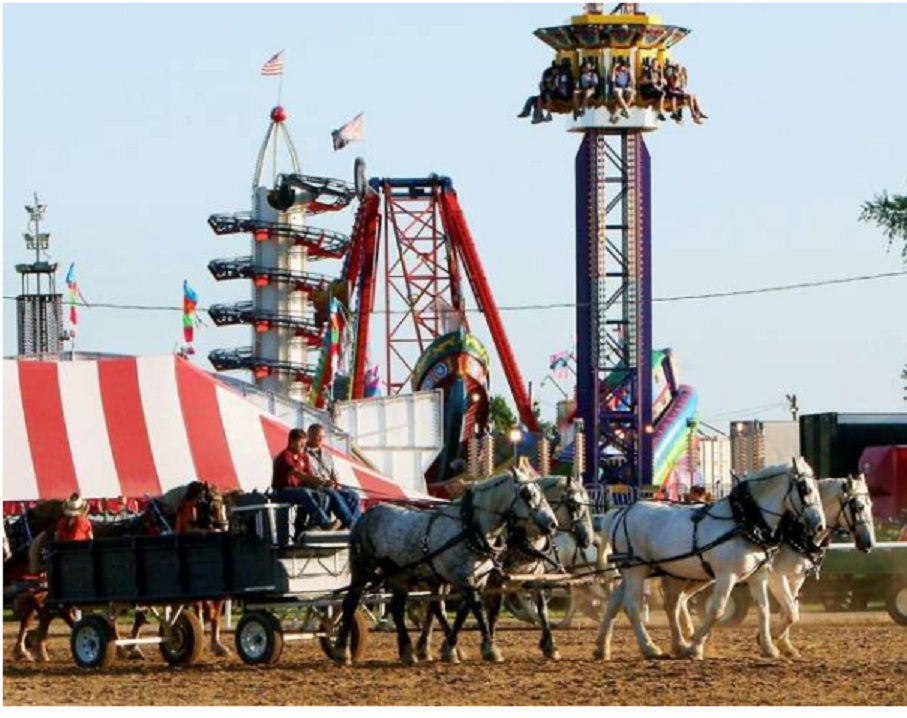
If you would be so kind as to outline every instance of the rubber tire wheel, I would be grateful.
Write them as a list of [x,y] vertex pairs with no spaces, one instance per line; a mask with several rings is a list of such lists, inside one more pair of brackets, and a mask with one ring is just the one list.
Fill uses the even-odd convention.
[[886,600],[886,608],[889,614],[895,622],[901,625],[907,625],[907,580],[902,579],[894,582],[888,592]]
[[[244,663],[251,665],[271,665],[277,662],[283,650],[284,642],[280,621],[271,613],[267,611],[250,611],[245,613],[238,623],[234,634],[236,651]],[[258,649],[253,652],[249,652],[249,648]]]
[[[723,613],[717,620],[715,625],[725,627],[738,625],[743,622],[748,612],[751,600],[745,590],[735,588],[731,593]],[[705,614],[713,589],[709,587],[698,592],[691,597],[688,604],[691,611],[701,619]]]
[[199,659],[203,650],[204,638],[204,631],[201,621],[194,611],[183,610],[170,629],[173,634],[170,641],[166,640],[163,625],[158,632],[162,640],[159,646],[160,653],[165,661],[171,666],[182,665],[194,665]]
[[80,668],[89,669],[96,669],[109,667],[113,662],[116,656],[115,635],[113,628],[107,618],[98,614],[91,614],[78,621],[73,627],[70,638],[70,646],[72,655],[75,662]]
[[732,592],[725,607],[725,611],[717,621],[717,625],[722,626],[736,626],[742,623],[747,615],[751,601],[747,591],[735,588]]
[[[358,662],[364,657],[369,635],[369,623],[365,614],[360,608],[354,612],[350,635],[350,654],[353,662]],[[333,645],[336,639],[336,634],[341,616],[330,618],[325,615],[322,622],[322,628],[328,635],[319,639],[322,650],[327,657],[331,658],[333,654]]]

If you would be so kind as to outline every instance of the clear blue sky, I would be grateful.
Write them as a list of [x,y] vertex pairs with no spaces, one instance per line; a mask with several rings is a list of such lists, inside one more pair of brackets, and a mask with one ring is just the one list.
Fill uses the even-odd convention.
[[[182,280],[187,277],[205,305],[249,298],[247,283],[216,283],[205,268],[211,258],[248,253],[246,237],[215,237],[205,222],[211,212],[247,210],[254,163],[276,95],[277,80],[259,76],[260,66],[276,50],[286,49],[283,100],[306,173],[351,179],[353,158],[365,155],[369,176],[424,176],[434,171],[452,177],[499,305],[570,303],[574,296],[573,158],[579,141],[558,121],[535,127],[514,117],[551,55],[531,31],[563,22],[581,5],[506,4],[502,5],[3,5],[3,295],[18,292],[14,263],[29,260],[22,238],[33,190],[49,205],[46,227],[53,233],[52,258],[64,269],[75,260],[81,288],[88,301],[179,306]],[[715,5],[650,4],[642,8],[694,31],[675,51],[711,119],[704,126],[666,126],[647,140],[653,157],[654,296],[663,297],[738,290],[904,270],[898,251],[888,252],[881,231],[857,221],[861,202],[883,189],[907,190],[906,94],[901,90],[903,61],[897,28],[907,27],[907,5]],[[790,292],[654,305],[654,345],[674,347],[684,380],[699,390],[703,418],[725,429],[729,418],[787,419],[783,394],[797,392],[802,411],[904,411],[901,370],[907,360],[907,276]],[[180,314],[94,309],[82,310],[78,348],[140,354],[168,353],[180,338]],[[547,372],[548,355],[572,345],[572,309],[505,313],[505,321],[525,379],[538,384]],[[218,329],[209,322],[196,339],[202,366],[210,348],[249,345],[248,328]],[[367,142],[333,153],[329,132],[364,109]],[[4,301],[3,355],[16,351],[14,301]],[[316,222],[348,233],[354,216],[349,212]],[[558,392],[547,385],[540,394],[544,415],[550,419]],[[507,387],[496,362],[493,389],[502,393]],[[473,328],[489,338],[481,320]]]

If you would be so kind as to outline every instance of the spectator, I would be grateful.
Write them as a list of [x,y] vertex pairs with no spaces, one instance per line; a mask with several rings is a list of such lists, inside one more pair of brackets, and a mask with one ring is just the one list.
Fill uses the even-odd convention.
[[[635,81],[626,57],[618,57],[612,64],[610,75],[610,81],[613,95],[617,101],[617,105],[620,109],[620,115],[625,118],[629,118],[629,109],[635,98]],[[617,111],[611,114],[610,122],[614,123],[618,122]]]
[[574,120],[585,114],[585,110],[589,105],[590,101],[594,96],[598,88],[599,82],[599,75],[591,61],[587,58],[582,64],[580,69],[579,86],[574,92],[573,101],[573,114]]
[[310,518],[317,528],[332,530],[339,528],[339,521],[332,521],[317,499],[316,491],[322,482],[309,473],[305,444],[305,434],[301,429],[293,428],[288,435],[288,443],[286,449],[274,458],[272,475],[271,496],[274,501],[293,504],[304,509],[296,512],[294,541],[298,539]]

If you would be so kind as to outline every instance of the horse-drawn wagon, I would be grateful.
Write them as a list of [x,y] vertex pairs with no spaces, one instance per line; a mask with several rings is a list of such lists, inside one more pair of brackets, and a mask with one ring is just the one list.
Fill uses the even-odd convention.
[[[236,649],[243,661],[252,664],[277,662],[286,640],[319,638],[327,651],[340,591],[349,583],[348,531],[307,533],[299,543],[290,543],[288,511],[284,506],[267,502],[233,508],[230,531],[54,543],[49,554],[47,607],[51,609],[78,608],[84,616],[74,625],[71,637],[72,656],[78,665],[89,668],[105,666],[114,660],[116,646],[158,643],[163,659],[172,665],[196,663],[203,644],[203,629],[198,616],[190,608],[199,602],[229,599],[244,609],[235,632]],[[140,607],[160,624],[157,638],[118,638],[113,622],[116,609]],[[358,611],[353,627],[352,648],[357,657],[364,651],[367,634],[365,617]],[[291,608],[304,617],[284,626],[277,612]]]

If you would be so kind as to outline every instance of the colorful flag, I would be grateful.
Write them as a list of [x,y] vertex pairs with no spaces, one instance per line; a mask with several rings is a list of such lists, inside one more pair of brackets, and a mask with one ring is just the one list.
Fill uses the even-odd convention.
[[555,378],[563,379],[567,377],[570,370],[569,361],[572,357],[571,351],[565,350],[550,356],[550,363],[549,368],[554,374]]
[[198,322],[196,314],[196,309],[198,301],[198,295],[190,286],[187,280],[184,280],[183,287],[183,316],[182,320],[183,328],[184,340],[187,346],[186,353],[191,354],[195,353],[192,345],[194,338],[194,328]]
[[278,76],[283,74],[284,65],[282,56],[284,51],[282,49],[281,51],[272,56],[264,65],[261,70],[261,75],[270,76]]
[[379,369],[377,364],[371,364],[373,365],[368,365],[365,374],[365,397],[371,397],[378,396],[380,392],[380,386]]
[[78,314],[77,307],[80,300],[83,305],[89,306],[82,295],[77,282],[74,261],[68,269],[65,279],[66,284],[69,291],[69,299],[70,311],[69,315],[70,333],[71,338],[75,338],[78,322]]
[[352,142],[361,141],[364,139],[364,113],[360,112],[357,116],[337,130],[332,131],[332,135],[333,147],[336,152]]
[[343,306],[335,297],[331,297],[329,304],[329,319],[326,326],[322,343],[322,348],[316,368],[316,375],[310,390],[310,403],[319,408],[325,407],[325,389],[331,386],[341,357],[343,345],[343,339],[347,324],[347,320]]

